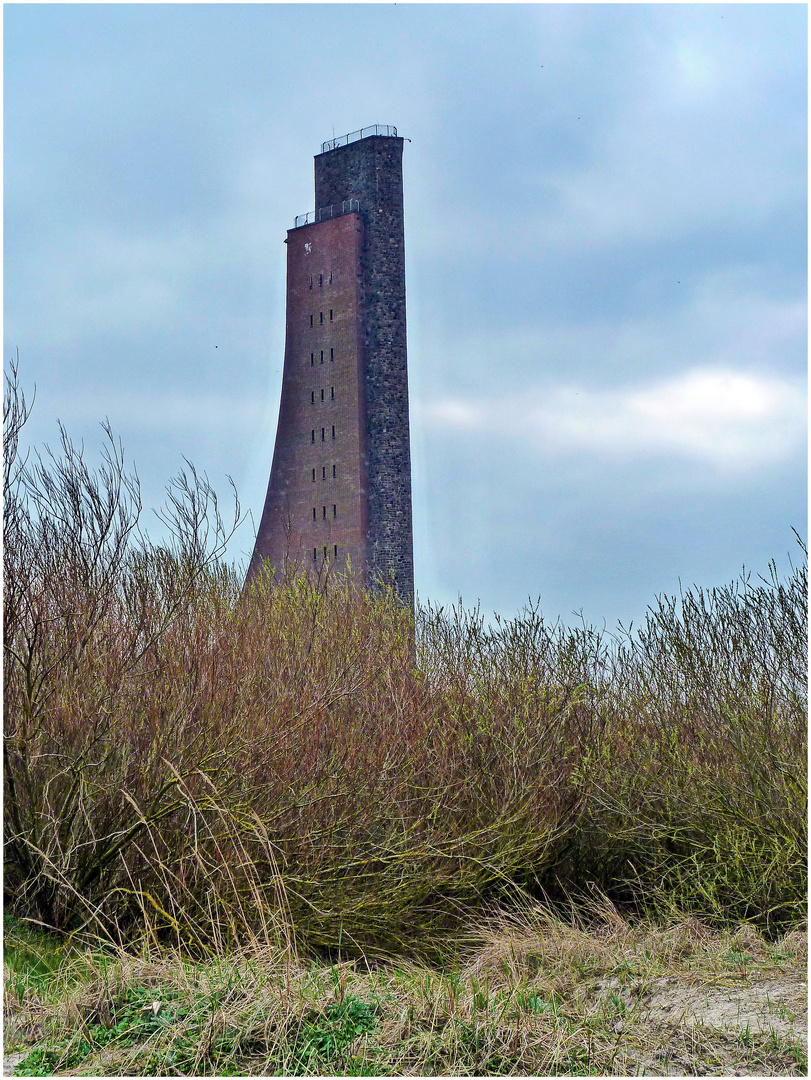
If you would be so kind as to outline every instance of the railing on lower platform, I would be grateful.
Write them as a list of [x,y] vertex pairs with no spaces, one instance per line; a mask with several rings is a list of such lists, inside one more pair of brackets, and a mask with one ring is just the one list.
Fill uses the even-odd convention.
[[397,127],[388,125],[372,125],[322,143],[321,148],[322,153],[326,152],[370,136],[377,135],[392,137],[397,137]]
[[305,214],[296,216],[295,221],[294,228],[298,228],[309,224],[315,223],[345,214],[359,211],[359,200],[355,199],[350,199],[328,207],[323,207]]

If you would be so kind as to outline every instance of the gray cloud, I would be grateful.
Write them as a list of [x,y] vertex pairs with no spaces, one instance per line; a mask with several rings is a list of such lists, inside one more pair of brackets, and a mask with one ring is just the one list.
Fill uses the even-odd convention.
[[[417,576],[420,592],[445,602],[462,593],[506,612],[541,590],[555,614],[584,606],[594,618],[630,617],[656,590],[684,580],[718,581],[746,562],[760,566],[789,546],[791,526],[805,521],[806,211],[806,11],[793,5],[11,5],[5,12],[5,355],[20,346],[24,376],[40,388],[30,436],[52,438],[57,415],[93,447],[104,414],[121,430],[151,498],[186,455],[215,477],[234,474],[246,506],[261,509],[272,451],[284,342],[284,236],[296,214],[312,208],[312,157],[324,139],[371,122],[396,123],[405,136],[406,228]],[[247,532],[233,553],[251,548]]]
[[448,398],[430,403],[418,410],[418,417],[429,427],[475,433],[487,431],[532,447],[544,455],[583,453],[603,460],[645,458],[656,455],[709,463],[723,476],[767,468],[791,458],[804,444],[807,413],[804,384],[773,378],[759,378],[729,370],[694,369],[668,381],[599,391],[575,384],[530,388],[520,395],[483,399]]

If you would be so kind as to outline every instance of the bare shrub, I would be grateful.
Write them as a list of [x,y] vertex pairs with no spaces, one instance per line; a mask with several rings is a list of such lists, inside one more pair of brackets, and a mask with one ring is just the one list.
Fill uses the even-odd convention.
[[411,608],[385,588],[372,595],[339,576],[277,580],[259,572],[244,589],[240,574],[220,560],[233,525],[226,525],[210,482],[190,465],[171,482],[161,516],[171,539],[156,546],[140,531],[140,488],[108,426],[101,468],[94,471],[63,430],[60,451],[18,460],[19,432],[29,412],[12,365],[5,404],[4,817],[6,894],[14,912],[50,928],[160,941],[197,954],[252,942],[289,954],[297,950],[438,955],[478,910],[525,894],[579,905],[594,882],[615,903],[655,912],[697,913],[722,923],[751,918],[772,933],[789,929],[802,915],[805,893],[805,642],[806,566],[779,577],[660,600],[641,630],[618,641],[591,628],[546,624],[536,605],[487,626],[478,610]]

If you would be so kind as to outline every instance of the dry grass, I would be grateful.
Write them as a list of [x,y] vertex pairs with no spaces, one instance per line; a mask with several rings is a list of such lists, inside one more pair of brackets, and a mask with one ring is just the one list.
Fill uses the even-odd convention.
[[[528,906],[521,918],[496,918],[485,926],[457,970],[446,971],[407,962],[370,967],[359,961],[310,966],[287,954],[258,947],[197,965],[171,952],[149,956],[84,954],[67,961],[39,999],[25,981],[6,972],[6,1016],[13,1031],[39,1034],[37,1048],[17,1072],[97,1075],[579,1075],[668,1074],[801,1075],[805,1070],[807,1029],[804,1015],[807,939],[801,930],[770,944],[749,926],[718,935],[692,918],[668,925],[630,924],[605,903],[592,910],[588,926],[563,923],[538,906]],[[753,1000],[763,1022],[754,1026],[745,1018]],[[720,1001],[737,1003],[738,1014],[720,1009]]]

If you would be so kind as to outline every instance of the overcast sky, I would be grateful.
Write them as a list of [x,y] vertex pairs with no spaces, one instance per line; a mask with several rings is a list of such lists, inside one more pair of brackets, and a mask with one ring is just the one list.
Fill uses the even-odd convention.
[[[709,587],[796,554],[791,526],[806,533],[807,14],[805,5],[12,5],[5,5],[5,359],[19,347],[23,383],[38,390],[30,437],[56,443],[56,418],[95,451],[105,415],[139,469],[146,506],[154,506],[186,455],[226,494],[229,473],[258,525],[272,459],[284,348],[285,236],[296,215],[313,208],[313,158],[324,140],[372,123],[393,124],[405,138],[406,263],[416,585],[421,598],[447,604],[457,598],[509,616],[538,594],[546,617],[615,624],[639,619],[655,596],[695,582]],[[247,561],[254,544],[250,518],[230,547],[233,559]]]

